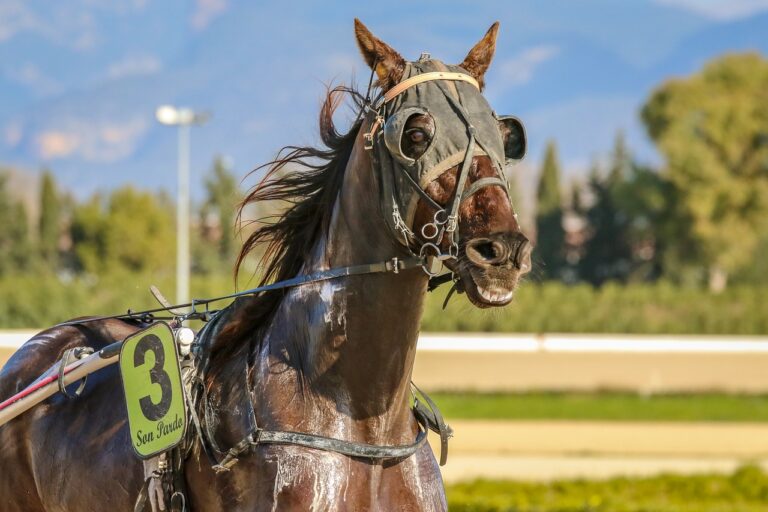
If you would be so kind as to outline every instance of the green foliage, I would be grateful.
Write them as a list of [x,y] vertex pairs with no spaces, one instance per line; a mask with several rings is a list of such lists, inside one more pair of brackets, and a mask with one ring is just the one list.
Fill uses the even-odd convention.
[[614,478],[607,480],[562,480],[549,483],[533,483],[510,481],[494,481],[480,480],[473,482],[455,484],[447,488],[449,508],[452,512],[733,512],[765,512],[768,498],[768,475],[757,466],[744,466],[730,475],[701,475],[685,476],[669,474],[638,478]]
[[61,205],[54,178],[50,171],[45,171],[42,176],[42,180],[40,198],[40,213],[38,239],[40,256],[49,268],[56,268],[58,263],[59,241],[61,233]]
[[587,284],[568,286],[554,282],[546,282],[539,285],[524,283],[516,293],[515,301],[508,307],[483,310],[474,307],[462,295],[451,300],[446,312],[441,309],[445,291],[436,291],[428,297],[422,324],[422,330],[436,332],[463,331],[467,332],[602,333],[675,334],[768,334],[768,301],[764,300],[765,290],[759,287],[733,286],[720,294],[713,294],[694,288],[681,288],[664,281],[660,282],[622,286],[611,282],[597,289]]
[[712,61],[700,72],[688,78],[668,81],[656,89],[642,110],[642,117],[649,133],[667,160],[666,174],[679,192],[678,200],[681,213],[675,220],[680,224],[679,230],[687,230],[694,245],[681,245],[681,251],[688,250],[688,260],[696,259],[711,269],[711,276],[723,276],[749,265],[751,256],[768,217],[768,88],[768,60],[755,53],[726,56]]
[[91,274],[102,274],[116,269],[134,272],[152,271],[162,273],[171,271],[175,264],[175,228],[170,206],[165,198],[127,186],[114,190],[105,202],[98,194],[75,208],[71,228],[71,234],[78,268]]
[[[742,334],[765,335],[768,331],[768,302],[764,300],[764,289],[753,287],[733,286],[721,294],[712,294],[693,289],[678,288],[666,283],[621,286],[609,284],[597,289],[589,285],[567,286],[554,282],[539,285],[525,284],[517,293],[516,299],[510,306],[499,309],[479,310],[461,296],[452,299],[446,312],[441,309],[445,291],[429,294],[421,329],[430,332],[527,332],[673,334]],[[175,288],[171,272],[149,272],[138,274],[114,269],[104,274],[87,274],[71,277],[42,273],[24,273],[0,276],[0,328],[34,328],[50,325],[63,319],[88,314],[112,313],[155,305],[146,291],[150,284],[159,284],[164,291]],[[192,286],[193,296],[202,297],[231,292],[235,287],[230,274],[193,274]]]
[[[109,315],[123,313],[130,309],[134,311],[159,307],[148,291],[150,285],[154,284],[167,294],[174,289],[175,283],[173,276],[166,274],[148,273],[138,274],[113,269],[109,274],[80,276],[66,280],[52,273],[8,275],[0,278],[0,323],[0,328],[43,328],[68,319],[88,315]],[[198,276],[192,275],[191,292],[193,297],[208,297],[230,293],[233,288],[232,278],[228,276]]]
[[565,234],[563,226],[563,205],[560,187],[560,167],[557,157],[557,151],[555,141],[550,141],[547,145],[537,191],[536,228],[536,247],[533,257],[541,263],[543,277],[548,278],[560,278],[565,261],[564,257],[565,251]]
[[617,392],[584,393],[580,392],[536,392],[532,393],[432,393],[432,397],[439,405],[444,416],[449,419],[538,420],[592,420],[615,421],[670,421],[693,422],[697,421],[748,422],[768,422],[768,395],[688,394],[670,394],[646,396],[631,393]]
[[633,252],[629,242],[630,217],[621,201],[621,192],[628,188],[627,178],[631,168],[630,159],[624,143],[623,136],[620,132],[617,136],[608,174],[602,177],[599,167],[595,166],[592,171],[589,182],[589,187],[594,200],[584,214],[588,225],[588,238],[585,244],[583,257],[579,263],[579,277],[595,285],[600,285],[609,280],[626,281],[632,269]]
[[[205,186],[207,197],[201,209],[201,239],[196,251],[199,257],[198,261],[204,262],[199,270],[206,271],[228,271],[233,267],[236,253],[238,249],[234,228],[237,206],[242,198],[236,177],[229,171],[222,157],[217,157],[209,175],[205,180]],[[216,248],[213,259],[208,257],[206,249],[212,246]]]
[[0,172],[0,276],[16,273],[28,269],[32,260],[31,253],[31,245],[27,212],[22,203],[15,200],[6,188],[7,176]]

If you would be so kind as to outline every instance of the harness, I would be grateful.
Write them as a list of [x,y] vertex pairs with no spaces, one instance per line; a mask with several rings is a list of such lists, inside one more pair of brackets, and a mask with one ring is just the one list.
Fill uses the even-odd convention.
[[[112,318],[148,322],[158,319],[155,313],[168,312],[179,328],[184,320],[199,319],[206,323],[181,361],[185,398],[194,429],[215,472],[227,472],[246,454],[259,445],[272,444],[290,444],[378,461],[401,460],[412,455],[425,444],[428,428],[439,434],[441,442],[440,466],[447,461],[448,440],[452,433],[433,401],[412,383],[413,411],[417,425],[417,434],[413,443],[396,446],[381,446],[342,440],[303,432],[266,430],[258,426],[252,401],[248,400],[248,433],[231,448],[225,449],[218,445],[214,437],[215,413],[209,405],[204,379],[208,366],[209,346],[238,300],[223,310],[211,310],[210,305],[215,302],[349,276],[389,272],[395,273],[420,267],[430,276],[429,291],[453,278],[454,286],[451,293],[458,288],[458,279],[449,274],[439,276],[430,269],[430,260],[444,261],[459,258],[459,209],[462,202],[485,187],[500,186],[509,197],[509,187],[503,176],[504,149],[497,128],[472,122],[476,116],[495,115],[480,94],[468,88],[480,89],[477,81],[462,71],[450,71],[441,63],[422,56],[418,63],[408,63],[405,74],[411,74],[373,102],[366,97],[365,109],[368,132],[364,134],[365,149],[373,152],[372,165],[374,173],[378,168],[382,211],[386,223],[393,235],[410,252],[406,258],[394,257],[386,261],[335,268],[304,275],[219,297],[192,300],[189,304],[170,305],[156,289],[152,291],[164,307],[144,311],[65,322],[58,325],[75,325]],[[425,98],[435,100],[437,107],[430,107],[439,119],[438,132],[423,156],[431,153],[432,162],[422,157],[408,161],[393,148],[410,114],[417,111],[429,112],[422,104]],[[453,198],[447,205],[439,205],[425,191],[429,183],[445,171],[459,164]],[[185,443],[169,452],[170,462],[163,460],[163,471],[172,474],[173,486],[179,490],[173,495],[183,497],[182,463],[194,445],[194,437],[188,437]],[[487,154],[497,171],[497,175],[476,180],[467,187],[473,157]],[[419,198],[435,211],[432,220],[415,233],[412,225]],[[466,145],[451,147],[457,137],[440,138],[439,131],[455,125],[457,115],[462,122]],[[144,506],[147,498],[148,478],[137,502],[137,510]],[[247,364],[244,373],[245,389],[250,393]],[[406,198],[403,194],[404,185],[416,192]],[[188,308],[189,312],[180,313],[178,308]],[[447,252],[441,247],[447,243]],[[163,477],[153,474],[150,478]]]
[[[487,186],[501,186],[508,195],[508,185],[500,176],[503,168],[498,157],[493,160],[500,175],[477,180],[467,189],[469,171],[478,146],[485,154],[492,154],[488,145],[478,141],[478,134],[456,88],[449,90],[443,82],[461,82],[480,90],[477,81],[466,73],[438,71],[417,74],[404,80],[388,91],[376,105],[367,104],[369,131],[364,134],[365,148],[374,151],[373,167],[380,170],[382,204],[391,206],[391,216],[385,215],[385,219],[391,219],[390,229],[409,251],[411,256],[401,260],[397,258],[380,263],[338,268],[298,277],[219,298],[192,302],[192,311],[199,304],[205,304],[208,320],[198,335],[189,358],[192,362],[185,378],[186,398],[191,419],[209,461],[216,472],[227,472],[246,454],[260,445],[289,444],[338,453],[352,457],[383,461],[403,459],[412,455],[425,444],[429,428],[439,434],[441,441],[440,465],[444,465],[447,459],[448,440],[452,433],[433,401],[412,383],[413,411],[417,424],[417,436],[411,444],[396,446],[382,446],[349,441],[301,432],[268,430],[258,426],[252,400],[247,400],[248,431],[242,439],[229,449],[220,448],[214,436],[215,413],[210,406],[205,385],[205,375],[208,368],[209,344],[215,338],[229,311],[237,302],[222,311],[210,314],[207,308],[210,301],[293,287],[345,276],[391,271],[395,273],[420,266],[431,277],[430,290],[442,282],[427,266],[427,259],[435,258],[441,261],[458,258],[459,236],[458,210],[461,202]],[[384,132],[394,129],[398,138],[397,123],[403,124],[408,118],[396,117],[401,109],[394,103],[400,96],[431,81],[463,121],[467,137],[453,199],[448,206],[441,206],[433,200],[405,166],[395,165],[404,181],[435,211],[433,221],[422,228],[419,235],[415,234],[399,213],[402,199],[393,173],[383,172],[387,153],[392,145],[378,130],[383,127]],[[243,381],[250,395],[249,368],[246,364]],[[443,253],[440,246],[445,235],[449,243],[448,253]],[[411,205],[407,215],[411,222],[415,206]],[[191,449],[193,443],[189,439],[182,451]]]
[[[237,463],[240,457],[259,445],[266,444],[289,444],[338,453],[348,456],[382,461],[407,458],[415,453],[427,440],[426,430],[431,429],[441,436],[441,466],[447,461],[447,444],[452,432],[445,422],[433,401],[412,383],[414,403],[413,410],[418,426],[418,430],[415,441],[411,444],[398,446],[382,446],[348,441],[300,432],[267,430],[258,426],[252,402],[247,400],[248,433],[230,449],[222,449],[215,440],[214,428],[216,414],[209,403],[204,378],[208,364],[208,344],[214,339],[231,312],[229,308],[220,312],[199,332],[191,355],[197,359],[195,374],[184,380],[188,393],[188,403],[190,407],[190,416],[209,461],[216,472],[227,472]],[[247,364],[242,378],[247,390],[251,390],[248,380],[249,368]],[[198,416],[197,410],[202,410],[202,416]]]

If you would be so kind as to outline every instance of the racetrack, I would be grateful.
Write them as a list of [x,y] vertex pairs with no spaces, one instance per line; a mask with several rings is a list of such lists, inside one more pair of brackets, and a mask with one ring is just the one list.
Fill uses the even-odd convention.
[[[605,478],[618,475],[648,475],[666,471],[685,473],[708,472],[729,472],[746,461],[757,461],[768,469],[768,423],[697,423],[567,421],[450,421],[456,433],[450,444],[449,462],[442,470],[446,481],[453,482],[481,477],[502,479],[543,480],[578,477]],[[669,390],[707,390],[765,391],[768,387],[768,354],[757,352],[708,353],[549,351],[439,350],[428,349],[417,352],[415,380],[424,390],[448,389],[501,390],[564,389],[598,390],[607,387],[653,392]],[[4,364],[14,349],[0,346],[0,365]],[[432,446],[440,446],[432,434]]]
[[[548,480],[568,478],[606,478],[616,476],[639,476],[670,472],[682,473],[731,472],[744,462],[758,462],[768,470],[768,425],[743,423],[592,422],[566,421],[450,421],[455,434],[450,444],[448,464],[442,469],[445,481],[452,482],[481,478],[528,480]],[[434,435],[430,440],[432,447],[439,447],[439,441]]]

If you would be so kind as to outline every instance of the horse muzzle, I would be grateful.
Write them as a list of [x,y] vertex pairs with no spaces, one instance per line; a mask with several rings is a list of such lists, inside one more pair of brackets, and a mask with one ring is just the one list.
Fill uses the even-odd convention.
[[483,307],[504,306],[512,301],[515,289],[521,277],[531,270],[531,254],[532,246],[528,239],[520,232],[494,234],[475,238],[466,242],[458,266],[458,271],[464,282],[467,295],[476,306]]

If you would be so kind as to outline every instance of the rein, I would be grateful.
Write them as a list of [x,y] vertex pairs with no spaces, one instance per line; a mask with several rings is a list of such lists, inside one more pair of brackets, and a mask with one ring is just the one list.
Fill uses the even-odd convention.
[[[389,272],[397,274],[401,271],[417,268],[425,268],[426,263],[423,258],[413,257],[402,259],[395,257],[382,262],[341,267],[307,274],[230,294],[211,298],[199,299],[193,299],[188,303],[169,305],[157,308],[136,312],[129,310],[124,314],[102,316],[73,320],[57,324],[53,327],[74,326],[86,323],[112,319],[133,320],[149,323],[162,318],[153,315],[159,312],[170,312],[175,314],[163,319],[172,319],[181,322],[188,320],[210,320],[215,311],[209,310],[208,306],[213,303],[245,296],[253,295],[264,292],[291,288],[325,281],[341,277]],[[435,282],[430,281],[428,287],[431,291],[447,280],[434,278]],[[180,308],[192,308],[188,313],[178,314],[174,312]],[[205,311],[198,311],[197,306],[205,306]]]

